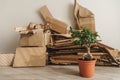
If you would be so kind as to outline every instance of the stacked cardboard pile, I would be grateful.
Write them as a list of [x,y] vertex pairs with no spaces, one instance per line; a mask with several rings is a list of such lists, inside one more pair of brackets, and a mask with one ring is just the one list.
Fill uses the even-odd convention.
[[[50,45],[47,46],[48,50],[47,48],[49,55],[48,53],[49,57],[49,61],[52,63],[57,64],[68,64],[77,63],[78,58],[81,58],[84,53],[86,52],[86,48],[82,47],[81,47],[78,45],[74,45],[71,43],[75,40],[71,38],[70,34],[65,34],[65,32],[69,32],[65,29],[65,26],[63,29],[63,26],[61,27],[64,32],[59,32],[59,28],[57,25],[54,30],[53,28],[52,30],[57,32],[60,33],[61,34],[51,34],[52,38],[52,42],[53,41]],[[105,45],[101,43],[97,43],[97,44],[92,46],[91,48],[91,52],[93,55],[97,60],[97,65],[120,65],[119,58],[118,60],[119,53],[118,55],[119,51],[115,49]],[[95,31],[95,27],[94,14],[92,12],[85,8],[79,5],[76,1],[77,0],[75,0],[74,11],[75,22],[76,22],[77,29],[81,29],[81,26],[85,27],[85,26],[93,32],[97,32]],[[53,22],[51,23],[50,24],[56,23],[56,24],[56,25],[60,23],[57,23],[55,22],[57,21],[50,20],[52,21],[49,21],[48,17],[46,17],[46,20],[47,22]],[[47,20],[48,19],[48,21]]]
[[[81,47],[78,45],[73,45],[72,43],[74,40],[71,36],[69,31],[67,30],[68,26],[66,23],[53,17],[53,16],[48,9],[47,6],[44,6],[39,9],[40,16],[41,14],[43,18],[45,23],[43,24],[37,24],[31,23],[26,27],[20,27],[16,28],[16,32],[17,30],[20,34],[20,47],[16,49],[16,52],[13,66],[15,67],[34,66],[45,66],[46,62],[46,49],[47,47],[48,56],[48,60],[50,63],[59,64],[72,64],[77,63],[78,58],[81,58],[84,53],[86,53],[86,49],[85,47]],[[102,43],[98,43],[94,45],[92,45],[91,50],[91,52],[93,55],[97,60],[97,64],[100,65],[107,65],[107,64],[111,65],[115,64],[116,65],[120,65],[119,61],[118,56],[119,51],[103,44]],[[81,26],[87,26],[92,32],[96,32],[95,29],[95,27],[94,14],[85,8],[79,5],[75,0],[74,13],[75,21],[77,25],[75,26],[79,29],[81,29]]]
[[[75,40],[71,39],[65,39],[63,40],[58,40],[54,42],[52,46],[48,46],[49,59],[52,63],[59,64],[72,64],[77,63],[78,58],[82,58],[82,55],[87,51],[85,47],[80,47],[80,45],[74,45],[71,43]],[[106,54],[100,49],[101,48],[96,45],[93,45],[91,48],[91,52],[95,58],[99,60],[101,56],[103,56]]]
[[[80,47],[80,45],[74,45],[72,44],[74,40],[69,34],[52,34],[52,40],[53,38],[52,42],[53,40],[52,44],[48,45],[47,47],[49,58],[50,63],[57,64],[76,64],[79,57],[80,58],[81,58],[83,54],[87,52],[86,48],[84,47]],[[119,50],[113,48],[101,43],[97,43],[97,44],[92,45],[91,50],[92,55],[93,53],[94,59],[95,57],[97,61],[96,65],[120,65],[119,60],[120,62],[120,59],[117,59],[120,57]]]
[[[50,45],[48,46],[49,60],[51,63],[58,64],[76,64],[78,59],[78,58],[82,58],[82,55],[87,51],[85,47],[81,47],[78,45],[73,45],[72,43],[72,39],[63,39],[65,40],[59,40],[54,42],[52,46]],[[97,61],[96,65],[114,65],[119,66],[120,64],[120,55],[118,50],[110,47],[101,43],[96,43],[98,44],[92,45],[91,49],[91,53]],[[64,42],[67,41],[69,42]]]

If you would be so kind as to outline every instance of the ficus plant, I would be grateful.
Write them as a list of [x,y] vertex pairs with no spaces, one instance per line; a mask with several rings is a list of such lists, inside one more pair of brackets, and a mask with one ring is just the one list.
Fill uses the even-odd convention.
[[71,36],[76,39],[74,40],[73,44],[77,45],[84,46],[86,47],[87,53],[83,55],[83,60],[93,60],[93,57],[91,53],[90,54],[90,49],[92,44],[97,42],[97,37],[100,36],[96,34],[98,33],[94,33],[89,30],[90,29],[85,28],[85,27],[80,30],[73,30],[71,26],[70,28]]

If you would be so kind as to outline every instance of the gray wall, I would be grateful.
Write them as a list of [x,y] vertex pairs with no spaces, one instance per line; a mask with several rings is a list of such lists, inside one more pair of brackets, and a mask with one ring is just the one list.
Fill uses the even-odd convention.
[[[16,47],[18,46],[19,34],[14,31],[15,26],[16,27],[26,26],[30,23],[28,22],[42,23],[42,20],[37,13],[37,10],[42,6],[46,4],[53,15],[53,16],[73,26],[73,8],[74,0],[0,0],[0,38],[0,52],[14,52]],[[102,41],[102,42],[115,48],[120,49],[120,28],[120,7],[120,0],[78,0],[79,3],[83,6],[87,8],[92,11],[95,15],[96,23],[96,28],[100,35],[101,35]]]

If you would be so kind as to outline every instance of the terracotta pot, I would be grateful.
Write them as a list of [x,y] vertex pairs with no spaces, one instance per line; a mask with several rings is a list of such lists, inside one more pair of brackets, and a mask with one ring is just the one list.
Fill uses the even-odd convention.
[[94,76],[95,65],[96,61],[95,59],[90,61],[80,60],[79,58],[78,62],[79,66],[80,74],[82,77],[90,78],[90,77]]

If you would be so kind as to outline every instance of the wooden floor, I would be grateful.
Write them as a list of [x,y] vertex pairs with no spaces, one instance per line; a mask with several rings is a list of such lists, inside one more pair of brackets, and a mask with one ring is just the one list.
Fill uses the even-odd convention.
[[71,65],[67,66],[69,65],[65,66],[67,65],[62,66],[64,65],[61,66],[57,65],[48,65],[50,66],[42,67],[34,67],[24,68],[20,68],[4,67],[0,67],[0,80],[120,80],[120,68],[116,67],[107,67],[97,66],[95,70],[95,76],[91,78],[84,78],[79,76],[79,71],[78,66],[74,65],[70,66]]

